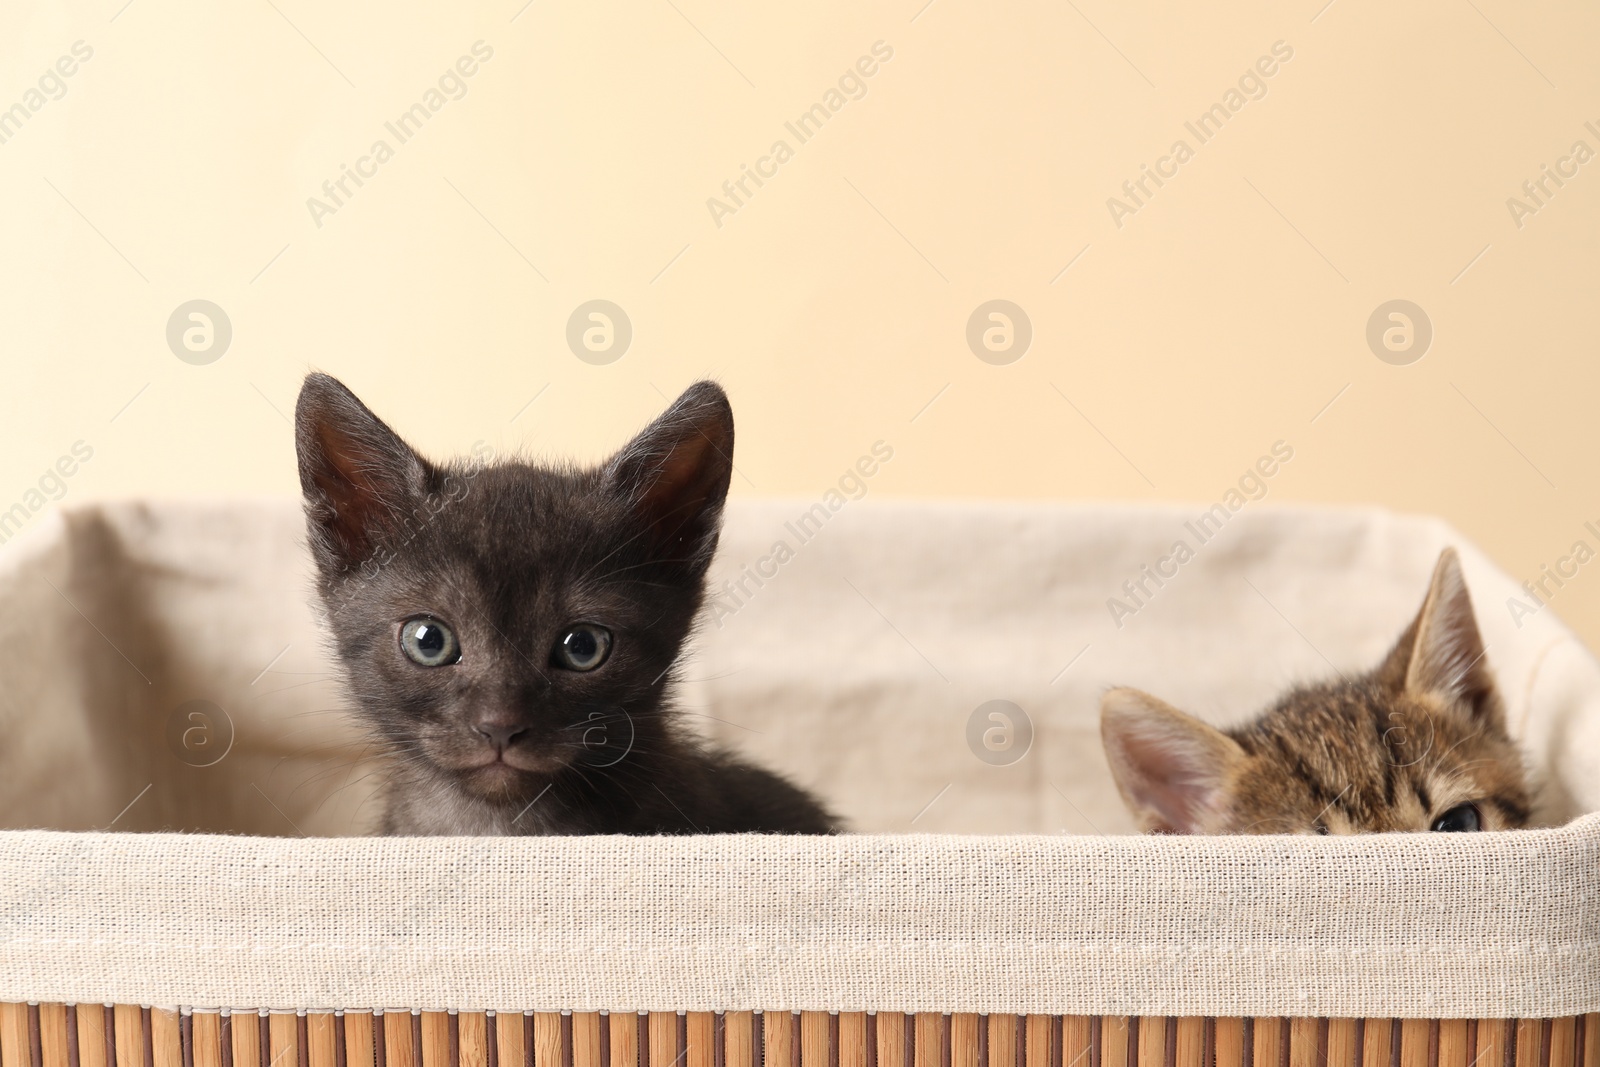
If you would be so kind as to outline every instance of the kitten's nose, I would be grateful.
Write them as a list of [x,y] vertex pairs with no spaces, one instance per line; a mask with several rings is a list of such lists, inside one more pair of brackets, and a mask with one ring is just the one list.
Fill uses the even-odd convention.
[[513,739],[525,732],[525,727],[515,724],[507,724],[491,721],[483,721],[475,724],[474,729],[477,734],[497,747],[502,750],[509,746]]

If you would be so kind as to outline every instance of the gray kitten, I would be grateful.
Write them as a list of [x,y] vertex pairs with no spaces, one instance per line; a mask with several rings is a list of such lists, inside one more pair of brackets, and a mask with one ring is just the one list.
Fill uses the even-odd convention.
[[785,779],[700,744],[681,728],[671,697],[674,667],[701,605],[732,467],[733,417],[724,392],[711,382],[698,382],[612,459],[593,469],[547,468],[518,461],[436,465],[419,456],[336,379],[314,373],[306,378],[295,413],[299,471],[322,603],[358,714],[388,763],[382,833],[394,835],[504,835],[616,833],[831,832],[835,820],[809,795]]

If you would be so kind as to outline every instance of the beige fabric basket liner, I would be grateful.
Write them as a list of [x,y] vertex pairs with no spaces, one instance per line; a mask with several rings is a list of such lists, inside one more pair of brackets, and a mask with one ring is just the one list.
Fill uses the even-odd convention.
[[[1442,523],[1369,512],[1245,507],[1120,628],[1105,602],[1183,537],[1200,508],[849,502],[803,543],[790,527],[809,502],[733,505],[716,580],[737,579],[786,539],[794,556],[711,615],[685,674],[685,703],[705,731],[819,789],[862,835],[836,838],[370,840],[372,767],[347,721],[313,614],[293,502],[93,505],[51,513],[0,551],[3,756],[0,849],[0,998],[282,1008],[995,1011],[1049,1014],[1545,1017],[1600,1011],[1600,815],[1600,710],[1600,667],[1547,608],[1516,621],[1506,604],[1520,587]],[[1287,682],[1369,667],[1414,613],[1438,550],[1458,545],[1514,726],[1541,781],[1541,830],[1513,834],[1221,839],[1137,838],[1110,783],[1097,740],[1097,695],[1110,684],[1136,684],[1222,724],[1252,713]],[[1011,766],[989,766],[967,748],[967,717],[989,699],[1014,700],[1033,721],[1033,746]],[[186,764],[170,740],[174,710],[192,699],[214,702],[233,725],[226,757],[208,767]]]

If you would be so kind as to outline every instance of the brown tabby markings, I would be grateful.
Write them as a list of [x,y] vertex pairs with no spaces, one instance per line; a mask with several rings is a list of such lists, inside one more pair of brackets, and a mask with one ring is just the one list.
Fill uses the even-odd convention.
[[1148,830],[1184,833],[1352,833],[1430,830],[1441,816],[1463,804],[1473,805],[1485,830],[1523,827],[1529,820],[1530,799],[1518,750],[1506,732],[1503,704],[1484,659],[1485,651],[1454,550],[1442,553],[1424,606],[1381,665],[1366,675],[1293,689],[1252,723],[1227,731],[1217,730],[1136,689],[1112,689],[1102,704],[1102,729],[1111,768],[1126,801]]

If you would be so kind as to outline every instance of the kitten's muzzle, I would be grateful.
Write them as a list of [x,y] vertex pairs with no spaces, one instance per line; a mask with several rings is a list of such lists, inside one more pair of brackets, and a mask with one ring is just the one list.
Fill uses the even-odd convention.
[[525,720],[508,716],[488,715],[470,724],[471,735],[476,742],[476,753],[464,770],[487,772],[493,769],[526,773],[552,773],[561,769],[568,761],[559,754],[549,750],[549,746],[533,744],[535,732]]
[[474,724],[473,729],[476,735],[495,747],[498,753],[503,753],[515,739],[527,732],[526,726],[516,723],[504,723],[486,720]]

